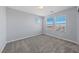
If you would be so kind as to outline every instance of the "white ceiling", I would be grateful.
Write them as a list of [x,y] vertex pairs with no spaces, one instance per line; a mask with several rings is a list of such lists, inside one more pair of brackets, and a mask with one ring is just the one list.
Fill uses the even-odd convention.
[[44,8],[43,9],[39,9],[39,6],[9,6],[9,8],[17,9],[18,10],[30,13],[42,16],[46,16],[50,14],[52,14],[63,10],[73,7],[71,6],[44,6]]

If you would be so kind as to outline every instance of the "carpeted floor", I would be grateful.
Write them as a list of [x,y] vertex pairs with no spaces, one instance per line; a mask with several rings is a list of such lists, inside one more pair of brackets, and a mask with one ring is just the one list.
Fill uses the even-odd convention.
[[21,40],[20,40],[13,42],[7,44],[3,51],[3,53],[78,53],[79,51],[79,45],[77,45],[73,43],[59,39],[57,39],[57,38],[45,35],[40,35],[36,36],[28,38]]

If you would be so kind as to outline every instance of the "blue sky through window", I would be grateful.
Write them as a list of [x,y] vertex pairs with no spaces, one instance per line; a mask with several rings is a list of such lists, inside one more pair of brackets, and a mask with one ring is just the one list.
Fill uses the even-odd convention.
[[48,17],[47,20],[47,24],[49,25],[53,25],[54,23],[54,19],[52,17]]
[[57,16],[55,20],[56,24],[62,24],[66,23],[66,17],[64,16]]
[[54,18],[50,16],[47,18],[47,23],[48,25],[59,24],[65,24],[66,22],[66,16],[58,16],[55,18]]

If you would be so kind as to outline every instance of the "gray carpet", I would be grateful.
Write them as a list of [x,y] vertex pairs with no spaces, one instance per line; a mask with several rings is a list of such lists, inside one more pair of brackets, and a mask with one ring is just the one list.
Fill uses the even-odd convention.
[[79,51],[79,45],[77,45],[73,43],[59,39],[57,39],[57,38],[45,35],[40,35],[36,36],[28,38],[21,40],[20,40],[13,42],[7,44],[3,51],[3,53],[78,53]]

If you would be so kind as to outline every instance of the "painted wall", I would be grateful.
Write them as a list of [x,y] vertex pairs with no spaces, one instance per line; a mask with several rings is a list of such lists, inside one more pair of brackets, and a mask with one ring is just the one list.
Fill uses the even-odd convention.
[[[8,42],[13,41],[20,39],[21,39],[33,36],[38,35],[42,33],[42,17],[35,15],[24,12],[12,9],[8,8],[7,9],[7,40]],[[35,20],[38,19],[40,20],[40,22]]]
[[44,33],[49,35],[57,37],[63,39],[77,43],[77,33],[76,35],[77,31],[77,24],[75,23],[77,23],[76,19],[77,11],[76,7],[72,7],[74,8],[67,9],[56,13],[49,16],[55,17],[58,16],[63,16],[63,15],[67,17],[66,22],[67,22],[66,25],[66,32],[55,31],[49,30],[48,31],[46,23],[47,15],[46,17],[44,21],[45,21],[44,24]]
[[1,53],[3,49],[6,44],[6,11],[5,7],[1,7],[0,5],[0,51]]
[[[79,44],[79,12],[77,12],[77,40]],[[79,8],[78,6],[77,8]]]

